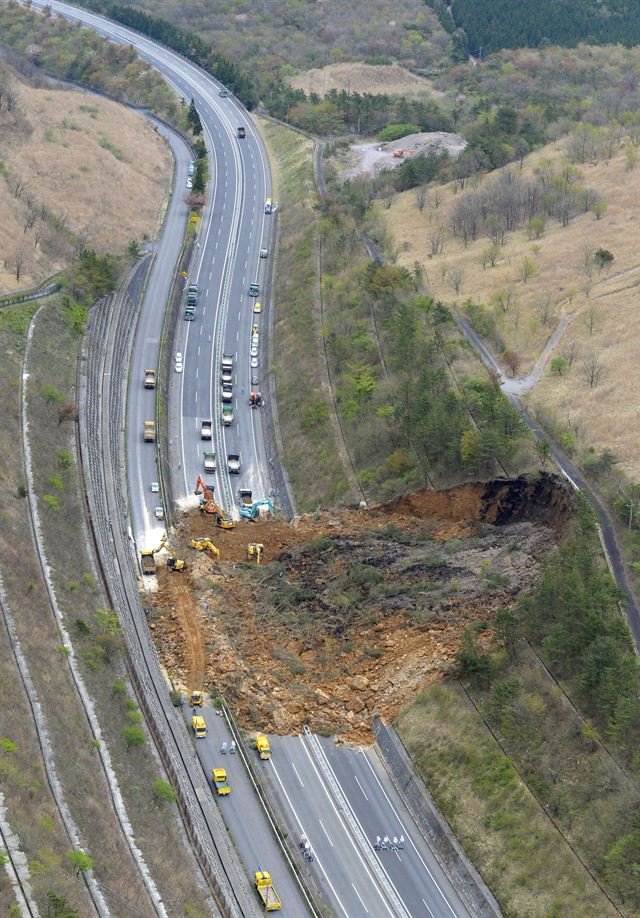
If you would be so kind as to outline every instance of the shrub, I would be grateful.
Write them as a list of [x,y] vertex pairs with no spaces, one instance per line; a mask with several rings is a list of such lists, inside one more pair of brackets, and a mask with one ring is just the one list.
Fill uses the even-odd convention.
[[153,783],[153,787],[154,795],[160,804],[169,803],[171,804],[176,802],[176,794],[172,786],[167,782],[162,779],[156,779]]
[[380,141],[387,142],[391,142],[414,133],[419,133],[421,129],[419,125],[407,123],[397,123],[388,125],[377,134]]

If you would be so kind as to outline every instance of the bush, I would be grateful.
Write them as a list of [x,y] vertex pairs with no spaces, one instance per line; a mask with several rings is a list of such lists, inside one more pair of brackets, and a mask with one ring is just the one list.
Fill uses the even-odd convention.
[[387,142],[391,142],[414,133],[420,133],[420,125],[405,123],[397,123],[388,125],[377,134],[380,141]]
[[167,782],[162,779],[156,779],[153,784],[154,795],[160,804],[168,803],[172,804],[176,802],[176,794],[172,786]]

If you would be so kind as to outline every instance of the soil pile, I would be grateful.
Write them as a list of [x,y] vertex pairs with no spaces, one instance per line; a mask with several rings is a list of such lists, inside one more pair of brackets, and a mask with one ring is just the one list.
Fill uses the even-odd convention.
[[[368,741],[373,714],[390,718],[425,685],[451,671],[464,629],[485,622],[532,584],[541,559],[554,547],[570,513],[570,497],[565,487],[549,475],[530,482],[523,479],[467,485],[444,492],[422,491],[373,509],[304,516],[291,524],[273,518],[241,523],[231,531],[214,530],[212,519],[195,511],[181,519],[173,542],[190,565],[182,576],[162,569],[150,623],[162,662],[175,683],[223,691],[244,727],[286,733],[299,731],[306,722],[316,731],[341,734],[351,741]],[[221,562],[191,550],[190,539],[208,534],[221,550]],[[266,551],[262,565],[246,562],[247,542],[263,542]]]

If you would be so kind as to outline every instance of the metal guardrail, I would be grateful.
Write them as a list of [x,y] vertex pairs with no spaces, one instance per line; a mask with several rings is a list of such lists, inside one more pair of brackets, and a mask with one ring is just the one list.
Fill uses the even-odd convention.
[[[229,916],[256,915],[256,905],[248,893],[248,883],[235,857],[219,813],[210,801],[210,793],[185,731],[168,700],[168,692],[146,621],[139,593],[128,527],[127,503],[125,494],[123,452],[125,390],[135,311],[122,291],[111,314],[92,312],[87,330],[86,345],[86,397],[81,404],[81,436],[83,472],[92,512],[90,520],[104,577],[114,609],[118,612],[129,649],[130,674],[146,717],[178,796],[178,801],[194,849],[223,914]],[[103,375],[108,362],[110,375]]]
[[17,294],[13,296],[0,298],[0,308],[40,299],[52,294],[60,288],[59,282],[52,282],[43,287],[29,293]]

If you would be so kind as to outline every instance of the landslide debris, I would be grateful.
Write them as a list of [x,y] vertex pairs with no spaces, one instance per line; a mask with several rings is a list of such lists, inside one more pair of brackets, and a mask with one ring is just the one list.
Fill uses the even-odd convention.
[[[570,494],[554,476],[542,475],[532,482],[522,479],[467,485],[441,492],[420,491],[378,508],[303,516],[290,524],[275,518],[241,523],[232,531],[215,530],[212,519],[195,511],[182,517],[173,540],[190,567],[182,576],[162,569],[149,623],[162,662],[174,682],[192,688],[193,635],[185,634],[185,621],[199,629],[198,639],[205,648],[205,688],[222,690],[244,727],[284,733],[300,731],[305,723],[320,732],[341,734],[350,741],[369,741],[372,715],[390,718],[425,685],[451,672],[464,628],[487,621],[533,583],[541,559],[555,546],[570,515]],[[222,552],[219,563],[190,549],[190,538],[209,534]],[[266,546],[263,565],[246,563],[247,542],[260,541]]]

